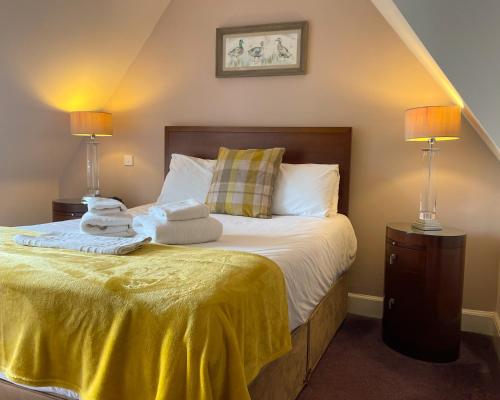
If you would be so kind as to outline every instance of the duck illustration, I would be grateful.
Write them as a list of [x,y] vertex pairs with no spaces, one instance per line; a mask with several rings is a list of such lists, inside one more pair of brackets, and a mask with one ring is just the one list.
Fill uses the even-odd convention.
[[281,38],[277,38],[276,40],[277,44],[278,56],[284,58],[289,58],[291,55],[289,51],[282,43]]
[[258,61],[263,54],[264,47],[264,43],[262,40],[260,43],[260,46],[256,46],[248,50],[248,54],[254,59],[254,63]]
[[239,45],[228,52],[228,55],[231,57],[237,58],[242,55],[244,51],[243,47],[243,43],[244,43],[243,39],[240,39],[239,41]]

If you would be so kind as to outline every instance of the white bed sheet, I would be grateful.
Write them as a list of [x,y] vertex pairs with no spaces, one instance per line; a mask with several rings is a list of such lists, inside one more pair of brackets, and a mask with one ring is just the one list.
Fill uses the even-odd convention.
[[[357,242],[353,228],[348,218],[341,214],[327,218],[320,218],[296,216],[275,216],[271,219],[260,219],[216,214],[212,216],[222,222],[224,229],[222,237],[216,242],[194,245],[201,247],[208,247],[251,252],[267,257],[275,262],[283,272],[287,289],[290,331],[306,322],[311,313],[333,284],[350,266],[354,260],[357,248]],[[57,231],[66,232],[79,231],[79,219],[60,222],[23,227],[25,229],[41,232]],[[62,388],[34,388],[72,398],[78,398],[75,393]],[[128,210],[133,214],[137,215],[146,213],[150,205],[145,205]],[[0,379],[6,379],[4,375],[0,373]]]

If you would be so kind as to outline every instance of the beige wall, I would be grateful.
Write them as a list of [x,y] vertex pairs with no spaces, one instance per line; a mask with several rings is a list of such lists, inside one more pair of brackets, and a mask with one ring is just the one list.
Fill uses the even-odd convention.
[[[353,126],[353,137],[350,216],[359,240],[358,257],[352,271],[351,291],[382,296],[383,281],[384,228],[388,221],[411,221],[416,215],[419,192],[420,145],[403,142],[403,113],[406,108],[429,104],[448,104],[449,100],[368,0],[276,0],[272,1],[200,0],[174,0],[162,17],[108,105],[115,116],[116,136],[103,140],[102,185],[108,193],[122,196],[131,205],[154,201],[159,192],[163,178],[163,126],[171,124],[290,126]],[[443,144],[439,193],[440,218],[443,223],[464,229],[468,234],[467,257],[464,305],[469,308],[491,310],[495,307],[497,287],[498,207],[500,165],[478,136],[465,124],[462,132],[463,140]],[[214,77],[215,27],[307,19],[310,23],[309,70],[306,76],[220,79]],[[67,194],[79,194],[78,169],[69,167],[61,181],[62,191]],[[121,158],[124,153],[135,154],[136,166],[122,167]]]
[[500,318],[500,263],[499,261],[498,268],[498,277],[497,292],[497,296],[496,313],[498,314],[498,318]]
[[[83,2],[62,0],[41,1],[27,0],[0,0],[0,225],[16,225],[48,222],[51,218],[51,200],[58,197],[61,173],[77,151],[80,139],[69,136],[69,122],[68,111],[98,109],[104,106],[170,0],[88,0]],[[78,168],[84,169],[83,162]]]
[[498,331],[499,335],[494,342],[495,347],[498,359],[500,360],[500,261],[498,264],[498,275],[497,294],[496,315],[496,327]]

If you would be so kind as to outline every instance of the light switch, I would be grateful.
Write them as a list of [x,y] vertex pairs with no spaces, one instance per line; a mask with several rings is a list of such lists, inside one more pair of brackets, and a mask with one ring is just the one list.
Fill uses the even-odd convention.
[[126,166],[134,166],[134,156],[132,155],[124,155],[123,158],[123,165]]

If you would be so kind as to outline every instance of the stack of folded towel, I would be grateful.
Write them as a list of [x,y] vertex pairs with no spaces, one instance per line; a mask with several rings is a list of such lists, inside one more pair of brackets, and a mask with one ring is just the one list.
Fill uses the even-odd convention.
[[102,198],[97,197],[93,198],[87,198],[88,212],[83,215],[81,220],[80,227],[81,232],[86,234],[102,236],[127,237],[135,236],[135,232],[132,228],[133,218],[127,211],[127,209],[123,203],[117,200],[109,198]]
[[198,202],[192,198],[184,201],[155,205],[149,209],[149,214],[135,217],[133,223],[134,230],[141,234],[152,238],[154,242],[166,244],[191,244],[215,241],[222,235],[223,227],[219,221],[209,216],[209,210],[207,206]]

